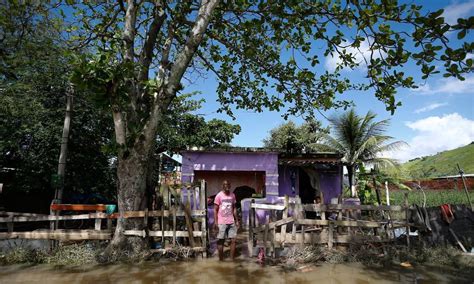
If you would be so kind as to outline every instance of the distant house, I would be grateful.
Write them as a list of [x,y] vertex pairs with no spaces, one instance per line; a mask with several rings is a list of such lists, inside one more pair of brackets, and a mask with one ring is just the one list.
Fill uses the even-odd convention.
[[275,149],[257,148],[247,148],[234,147],[226,149],[198,150],[182,151],[182,182],[185,183],[198,181],[204,179],[207,184],[207,196],[212,196],[218,193],[224,180],[228,180],[231,184],[232,189],[241,205],[244,224],[248,224],[248,210],[251,196],[258,197],[257,203],[281,203],[283,196],[287,195],[291,197],[300,196],[302,203],[313,203],[316,196],[322,196],[325,204],[329,203],[331,199],[339,196],[342,192],[342,173],[341,154],[331,153],[292,154],[282,153]]
[[172,184],[176,182],[181,180],[181,163],[168,155],[164,153],[161,153],[159,157],[159,183]]

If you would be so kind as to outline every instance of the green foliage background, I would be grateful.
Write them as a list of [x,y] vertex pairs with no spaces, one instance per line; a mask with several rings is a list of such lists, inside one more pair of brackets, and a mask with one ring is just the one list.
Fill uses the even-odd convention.
[[407,162],[402,165],[401,169],[403,176],[407,179],[427,178],[450,175],[458,175],[457,164],[458,162],[462,170],[463,169],[465,174],[474,174],[474,143],[471,144],[451,150],[442,152],[432,156],[418,158]]

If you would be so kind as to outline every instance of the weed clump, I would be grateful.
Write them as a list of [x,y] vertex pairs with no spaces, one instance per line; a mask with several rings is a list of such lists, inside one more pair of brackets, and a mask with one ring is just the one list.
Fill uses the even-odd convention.
[[70,266],[92,264],[96,264],[97,260],[96,259],[100,248],[90,243],[85,243],[81,244],[73,244],[60,246],[50,252],[42,249],[32,249],[20,246],[13,248],[7,252],[0,254],[0,265],[25,264],[48,264],[62,266]]

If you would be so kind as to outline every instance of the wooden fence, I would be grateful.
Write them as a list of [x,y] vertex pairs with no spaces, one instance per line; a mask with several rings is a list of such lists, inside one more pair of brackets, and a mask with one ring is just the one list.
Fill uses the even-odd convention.
[[[206,256],[208,240],[207,211],[206,183],[202,181],[199,186],[183,189],[179,194],[174,190],[165,187],[159,194],[163,201],[159,209],[155,210],[131,211],[110,214],[106,213],[107,205],[63,204],[51,204],[51,215],[42,214],[9,212],[0,212],[0,224],[6,224],[7,232],[0,232],[0,239],[31,239],[68,240],[110,240],[113,236],[115,220],[121,218],[144,218],[145,230],[126,230],[123,234],[142,237],[152,237],[161,244],[161,248],[155,249],[159,251],[166,250],[166,244],[175,246],[180,238],[181,243],[186,243],[195,251],[202,251]],[[75,220],[94,220],[94,229],[60,229],[59,221],[69,222]],[[41,229],[23,232],[14,230],[16,224],[21,223],[25,224],[32,222],[50,222],[50,229]],[[62,211],[75,212],[80,212],[83,214],[61,215]],[[87,211],[95,211],[88,213],[83,213]],[[104,227],[103,221],[107,221]]]
[[[252,252],[254,247],[263,247],[274,256],[276,248],[283,247],[288,244],[299,245],[303,246],[307,244],[326,244],[330,248],[337,244],[380,242],[392,242],[395,237],[394,230],[401,227],[408,231],[410,225],[408,221],[408,206],[347,205],[339,204],[320,205],[316,204],[301,204],[300,199],[296,198],[293,203],[289,203],[289,198],[285,197],[283,205],[257,204],[253,199],[250,207],[249,222],[249,236],[248,249]],[[264,224],[257,224],[256,210],[263,210],[268,211],[269,221]],[[311,213],[313,218],[308,217]]]

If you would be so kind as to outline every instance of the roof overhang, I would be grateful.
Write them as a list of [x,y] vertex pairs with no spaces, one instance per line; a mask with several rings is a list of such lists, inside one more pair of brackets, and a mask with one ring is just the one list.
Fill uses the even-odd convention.
[[337,153],[325,152],[320,153],[298,154],[293,154],[283,153],[279,155],[279,162],[278,160],[279,165],[298,166],[311,166],[319,164],[330,164],[334,165],[341,164],[342,155]]

